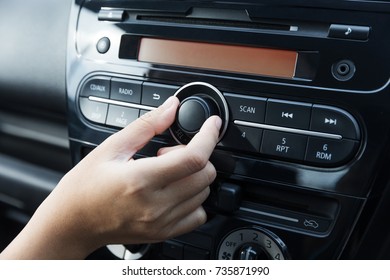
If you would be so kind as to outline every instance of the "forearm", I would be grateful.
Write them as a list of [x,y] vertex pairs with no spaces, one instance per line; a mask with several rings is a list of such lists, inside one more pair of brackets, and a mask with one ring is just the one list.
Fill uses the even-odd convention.
[[6,249],[0,255],[0,259],[83,259],[95,249],[96,245],[93,245],[85,232],[83,228],[78,228],[75,223],[74,217],[71,217],[70,214],[60,210],[61,208],[52,207],[56,202],[56,197],[49,197],[38,209],[25,227]]

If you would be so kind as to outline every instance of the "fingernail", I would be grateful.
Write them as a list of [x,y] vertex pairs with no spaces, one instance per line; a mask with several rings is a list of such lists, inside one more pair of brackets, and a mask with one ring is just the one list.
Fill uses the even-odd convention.
[[217,117],[215,123],[216,126],[219,131],[222,125],[222,121],[220,117]]

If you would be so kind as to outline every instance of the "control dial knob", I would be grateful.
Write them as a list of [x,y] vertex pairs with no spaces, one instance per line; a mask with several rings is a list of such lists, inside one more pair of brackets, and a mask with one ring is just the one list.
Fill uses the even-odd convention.
[[219,140],[221,140],[226,130],[229,116],[227,104],[225,99],[221,92],[216,88],[209,84],[201,82],[194,82],[181,87],[174,95],[179,99],[180,103],[177,113],[175,122],[173,124],[170,128],[171,134],[178,143],[187,145],[194,135],[198,132],[205,121],[212,115],[218,115],[222,120],[222,124],[219,137]]
[[218,251],[218,259],[223,260],[229,260],[233,259],[240,260],[266,260],[270,259],[281,260],[288,258],[287,248],[280,238],[271,232],[263,228],[257,227],[253,227],[249,228],[242,228],[234,230],[226,235],[221,242]]

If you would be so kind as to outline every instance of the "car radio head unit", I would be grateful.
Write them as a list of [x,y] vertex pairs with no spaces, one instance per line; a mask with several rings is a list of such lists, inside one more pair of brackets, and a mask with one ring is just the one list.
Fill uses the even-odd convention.
[[362,2],[339,1],[331,4],[324,1],[295,5],[290,1],[244,1],[126,1],[74,1],[69,31],[67,69],[68,108],[70,123],[69,137],[75,164],[106,138],[142,115],[162,104],[169,96],[176,95],[181,102],[175,122],[167,132],[157,136],[144,148],[138,152],[137,157],[155,156],[160,147],[188,143],[207,117],[216,114],[223,119],[219,142],[211,158],[219,174],[211,187],[211,194],[204,206],[208,214],[208,222],[195,231],[158,244],[133,246],[109,245],[108,255],[126,259],[141,258],[166,259],[286,259],[339,258],[346,254],[347,242],[353,238],[353,230],[370,193],[373,178],[364,174],[375,174],[375,164],[367,166],[366,161],[375,162],[381,158],[380,148],[385,145],[378,127],[388,130],[388,126],[380,117],[390,114],[383,105],[389,93],[390,53],[378,50],[390,47],[385,23],[389,23],[390,5],[380,3],[367,5]]

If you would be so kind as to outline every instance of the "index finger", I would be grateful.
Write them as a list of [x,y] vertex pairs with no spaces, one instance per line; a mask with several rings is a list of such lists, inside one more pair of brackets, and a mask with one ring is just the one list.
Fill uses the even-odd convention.
[[220,128],[222,122],[220,118],[216,116],[212,116],[205,122],[199,132],[194,137],[187,146],[184,146],[180,149],[175,149],[158,157],[141,159],[136,161],[136,165],[142,170],[142,168],[148,168],[149,172],[147,178],[140,179],[149,185],[158,185],[162,186],[181,179],[200,171],[205,168],[214,149],[218,141]]

